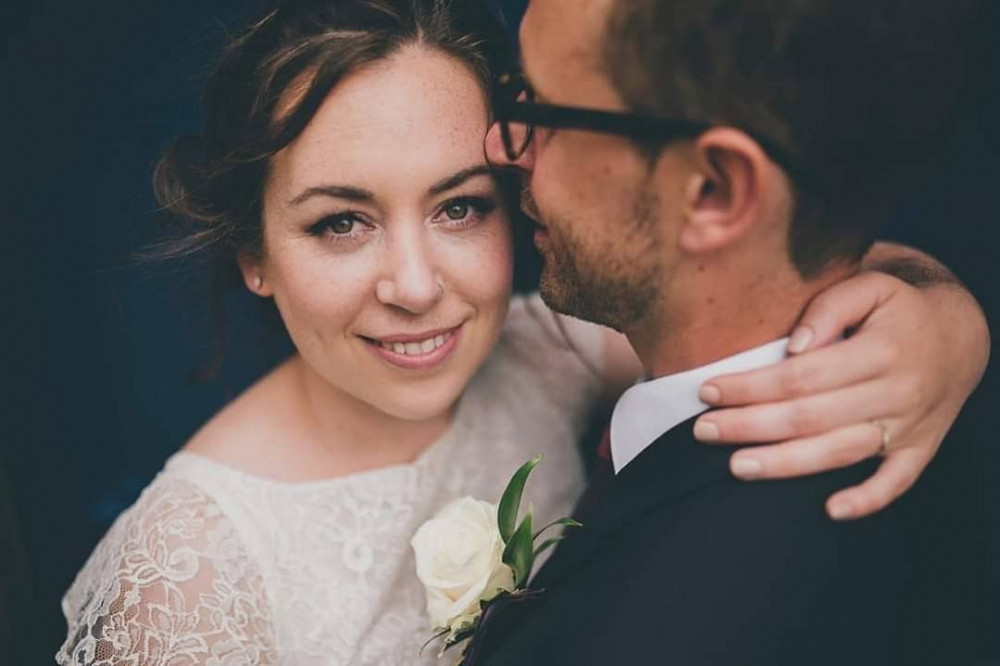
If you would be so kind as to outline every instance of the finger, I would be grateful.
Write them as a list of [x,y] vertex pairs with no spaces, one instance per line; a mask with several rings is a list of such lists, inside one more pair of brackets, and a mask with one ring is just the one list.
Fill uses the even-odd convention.
[[735,453],[730,460],[730,468],[733,475],[744,480],[776,479],[803,476],[848,466],[876,455],[881,447],[881,429],[874,425],[865,423],[846,427],[816,437],[799,439],[778,444],[748,448]]
[[828,513],[834,520],[849,520],[865,517],[883,509],[903,494],[913,485],[933,456],[933,451],[929,454],[919,447],[912,447],[889,454],[874,475],[859,485],[840,491],[829,498],[826,507]]
[[882,339],[859,336],[827,346],[804,355],[788,358],[778,364],[755,370],[712,378],[704,384],[698,396],[705,402],[717,406],[732,406],[786,400],[847,387],[870,379],[890,368],[897,354],[894,347]]
[[849,329],[860,325],[876,308],[887,300],[904,283],[885,274],[874,272],[866,272],[831,286],[814,297],[805,310],[790,338],[789,353],[796,354],[821,347],[836,339]]
[[[888,385],[886,381],[876,380],[848,388],[781,402],[711,411],[702,415],[695,423],[694,434],[697,439],[711,443],[770,443],[812,436],[846,426],[868,422],[877,418],[886,423],[897,414],[888,412],[891,407],[886,398]],[[894,426],[893,431],[898,432],[900,428]]]

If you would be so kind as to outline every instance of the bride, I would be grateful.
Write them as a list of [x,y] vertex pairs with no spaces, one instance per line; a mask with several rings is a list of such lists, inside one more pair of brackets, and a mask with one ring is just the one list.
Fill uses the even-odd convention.
[[[210,252],[223,267],[239,270],[248,290],[276,305],[297,352],[214,417],[175,456],[99,544],[63,600],[69,633],[56,658],[60,664],[154,665],[209,664],[404,664],[435,661],[431,650],[417,654],[430,629],[408,542],[418,526],[446,503],[464,494],[495,500],[518,464],[542,451],[546,457],[528,490],[539,517],[569,515],[586,482],[576,446],[594,404],[635,379],[637,366],[617,334],[551,313],[537,296],[511,297],[512,252],[508,188],[487,166],[482,154],[493,75],[507,57],[504,31],[485,5],[473,0],[327,0],[284,3],[233,39],[207,86],[205,133],[178,142],[162,160],[155,178],[160,199],[192,228],[176,250]],[[919,313],[908,312],[852,352],[872,355],[871,367],[884,368],[879,342],[939,326],[923,301]],[[911,425],[937,409],[946,381],[927,368],[891,367],[895,376],[919,372],[928,401],[905,411],[891,393],[881,406],[887,418],[906,411]],[[948,404],[961,403],[980,370],[960,346],[942,346],[969,381]],[[943,435],[958,406],[939,425],[920,424]],[[923,445],[929,460],[936,444],[932,436]]]

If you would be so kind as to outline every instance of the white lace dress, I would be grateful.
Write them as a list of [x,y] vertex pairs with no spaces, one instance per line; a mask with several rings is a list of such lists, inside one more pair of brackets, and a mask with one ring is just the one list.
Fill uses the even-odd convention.
[[283,664],[437,664],[435,648],[419,651],[431,632],[409,542],[416,529],[446,503],[465,494],[495,502],[514,469],[539,451],[546,456],[526,491],[539,520],[569,515],[584,483],[576,445],[600,386],[593,360],[599,358],[598,329],[574,326],[571,346],[553,316],[537,297],[514,299],[499,345],[462,396],[452,428],[414,462],[323,481],[287,484],[249,475],[188,452],[176,453],[135,504],[120,516],[86,563],[62,601],[69,633],[55,660],[61,664],[152,666]]

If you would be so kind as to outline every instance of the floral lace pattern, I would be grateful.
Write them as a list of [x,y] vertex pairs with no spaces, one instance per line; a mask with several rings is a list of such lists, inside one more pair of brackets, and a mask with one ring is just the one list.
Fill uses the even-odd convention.
[[89,559],[63,601],[69,636],[56,657],[59,664],[110,666],[265,665],[350,664],[354,665],[439,664],[434,649],[419,651],[430,632],[422,587],[417,579],[409,542],[419,525],[452,500],[465,495],[497,499],[512,471],[540,451],[545,457],[525,495],[539,517],[567,515],[583,487],[582,467],[575,447],[586,421],[587,410],[600,389],[599,381],[578,356],[580,341],[570,349],[548,310],[536,299],[515,299],[498,347],[464,393],[452,428],[414,462],[318,482],[284,483],[253,476],[187,452],[176,454],[135,505],[120,517]]
[[76,583],[62,603],[70,621],[69,638],[56,657],[59,664],[93,664],[97,666],[130,666],[206,664],[211,666],[278,663],[269,649],[270,616],[262,594],[263,583],[232,524],[206,494],[180,480],[151,485],[130,512],[121,518],[91,557],[85,569],[92,574]]

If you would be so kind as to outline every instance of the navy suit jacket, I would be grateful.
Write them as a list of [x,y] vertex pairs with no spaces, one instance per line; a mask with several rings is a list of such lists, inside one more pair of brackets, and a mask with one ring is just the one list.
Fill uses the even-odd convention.
[[523,601],[498,604],[487,613],[466,661],[473,664],[668,664],[673,666],[782,665],[828,665],[965,664],[970,643],[960,632],[969,609],[965,587],[949,584],[947,546],[926,557],[929,540],[920,517],[908,515],[907,502],[919,508],[920,485],[901,501],[870,518],[842,524],[830,520],[823,509],[828,495],[871,476],[878,462],[874,459],[843,470],[790,480],[747,483],[734,479],[727,468],[732,448],[708,446],[693,440],[691,419],[662,436],[616,476],[610,489],[582,528],[571,533],[531,583],[541,594]]

